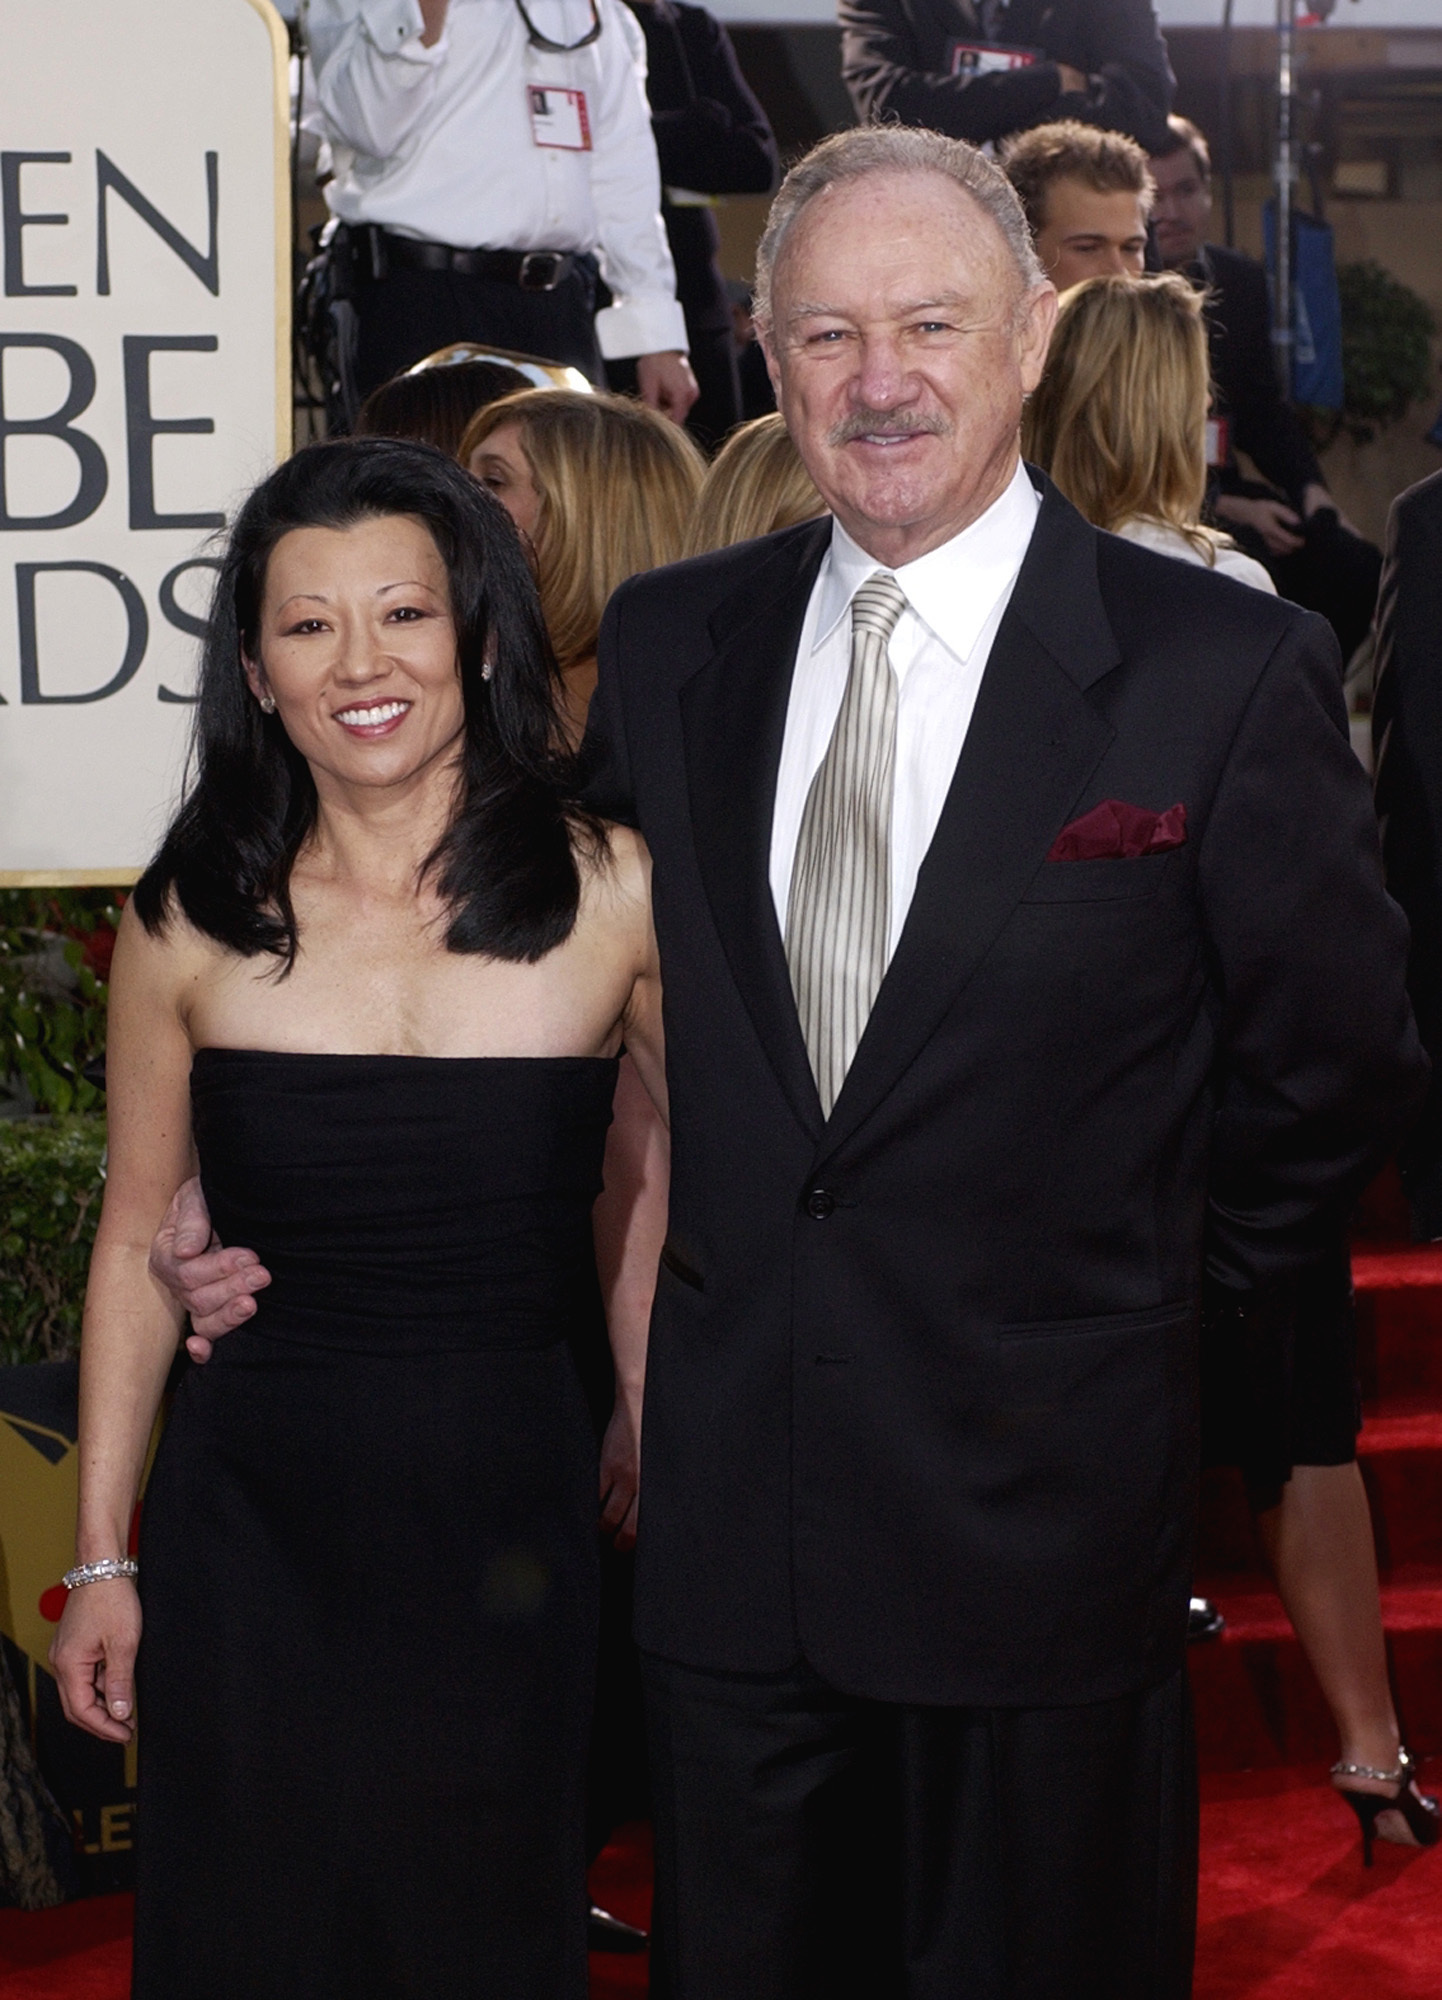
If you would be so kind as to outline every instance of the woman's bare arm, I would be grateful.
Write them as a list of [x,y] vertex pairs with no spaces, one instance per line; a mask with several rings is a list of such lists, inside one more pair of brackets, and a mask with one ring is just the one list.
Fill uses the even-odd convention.
[[[81,1351],[77,1559],[83,1563],[124,1555],[148,1443],[182,1325],[181,1310],[147,1271],[150,1244],[175,1187],[193,1171],[188,1088],[191,1048],[181,1011],[181,994],[193,971],[184,943],[147,936],[132,909],[126,909],[111,975],[107,1048],[108,1178],[87,1287]],[[67,1717],[105,1740],[126,1741],[132,1732],[134,1658],[141,1625],[134,1585],[114,1580],[84,1586],[71,1594],[51,1653]]]
[[636,976],[623,1020],[626,1048],[619,1073],[605,1163],[605,1188],[595,1210],[596,1251],[616,1376],[615,1408],[603,1443],[601,1473],[602,1522],[623,1549],[634,1544],[637,1520],[640,1443],[647,1340],[659,1258],[666,1231],[669,1172],[669,1136],[655,1097],[664,1105],[664,1053],[661,1036],[659,969],[649,901],[649,855],[637,835],[617,833],[613,847],[620,890],[636,939]]

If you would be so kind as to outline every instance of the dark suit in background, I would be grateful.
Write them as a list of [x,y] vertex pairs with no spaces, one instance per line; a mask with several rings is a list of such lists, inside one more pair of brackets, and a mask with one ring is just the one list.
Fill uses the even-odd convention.
[[[1174,82],[1151,0],[1013,0],[1009,8],[984,0],[840,0],[843,74],[861,122],[889,120],[926,127],[979,144],[1063,117],[1128,133],[1152,153],[1165,147]],[[1003,44],[1038,50],[1044,59],[1011,72],[972,75],[952,73],[956,44]],[[1064,62],[1092,79],[1087,93],[1066,93],[1056,66]]]
[[692,366],[701,392],[687,422],[706,445],[715,445],[742,417],[730,302],[718,263],[719,233],[711,207],[676,200],[676,190],[704,195],[765,194],[773,187],[779,164],[775,141],[765,112],[742,75],[726,30],[704,8],[678,0],[628,0],[645,33],[648,65],[647,91],[663,184],[662,212],[676,272],[677,296],[685,314]]
[[1442,1237],[1442,976],[1442,472],[1402,493],[1391,509],[1377,620],[1377,679],[1373,718],[1377,802],[1389,890],[1404,907],[1412,927],[1408,979],[1421,1037],[1434,1063],[1434,1077],[1423,1115],[1402,1154],[1402,1172],[1419,1238]]
[[[798,1021],[767,875],[773,802],[794,654],[830,526],[819,522],[627,583],[606,614],[594,722],[597,807],[640,827],[650,846],[665,991],[673,1148],[671,1211],[648,1362],[637,1618],[651,1710],[659,1873],[656,1991],[688,2000],[797,2000],[800,1995],[1171,2000],[1189,1991],[1194,1840],[1183,1672],[1197,1450],[1196,1342],[1203,1278],[1274,1306],[1417,1103],[1423,1068],[1403,989],[1404,923],[1383,892],[1368,788],[1349,746],[1331,635],[1294,607],[1095,532],[1049,487],[902,935],[833,1115],[823,1119]],[[1134,860],[1048,861],[1060,828],[1107,799],[1187,812],[1185,844]]]
[[[1275,364],[1266,273],[1261,262],[1233,249],[1207,244],[1188,275],[1209,289],[1205,312],[1217,406],[1228,422],[1228,453],[1218,475],[1218,491],[1248,497],[1279,494],[1301,515],[1306,486],[1327,482],[1297,411],[1281,395]],[[1290,555],[1272,556],[1259,536],[1244,525],[1222,521],[1228,533],[1267,567],[1281,595],[1322,614],[1334,626],[1345,661],[1366,636],[1375,604],[1381,560],[1378,549],[1340,526],[1335,510],[1319,508],[1305,525],[1305,547]],[[1237,461],[1237,450],[1245,452],[1268,485],[1247,478]]]

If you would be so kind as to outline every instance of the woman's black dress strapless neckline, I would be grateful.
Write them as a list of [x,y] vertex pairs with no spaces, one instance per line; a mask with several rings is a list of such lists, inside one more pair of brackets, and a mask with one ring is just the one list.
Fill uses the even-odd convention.
[[147,1492],[142,1525],[141,1779],[135,1988],[139,2000],[433,2000],[578,2000],[586,1992],[583,1785],[595,1642],[597,1472],[594,1422],[583,1385],[604,1341],[590,1235],[616,1071],[614,1060],[332,1056],[203,1049],[192,1065],[192,1116],[206,1194],[220,1239],[254,1247],[274,1277],[251,1320],[182,1377]]

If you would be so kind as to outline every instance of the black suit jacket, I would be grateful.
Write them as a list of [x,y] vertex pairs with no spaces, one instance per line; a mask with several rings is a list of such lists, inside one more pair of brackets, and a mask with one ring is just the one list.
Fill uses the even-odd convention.
[[[1311,1260],[1317,1216],[1358,1184],[1415,1100],[1422,1070],[1403,985],[1405,923],[1383,892],[1369,788],[1348,744],[1334,640],[1323,622],[1273,598],[1095,531],[1050,487],[990,658],[960,762],[894,958],[832,1117],[823,1119],[799,1029],[767,876],[774,791],[795,647],[830,527],[826,520],[632,580],[612,599],[601,637],[594,803],[641,828],[653,854],[674,1132],[671,1233],[658,1284],[647,1379],[637,1631],[644,1648],[708,1668],[766,1672],[806,1657],[838,1687],[893,1702],[1045,1705],[1107,1699],[1175,1668],[1184,1643],[1197,1446],[1195,1348],[1205,1232],[1218,1279],[1262,1287]],[[1110,798],[1187,813],[1186,845],[1138,860],[1046,861],[1062,826]]]
[[[1300,508],[1303,489],[1311,482],[1325,483],[1319,463],[1295,410],[1281,397],[1271,342],[1270,306],[1264,267],[1256,259],[1220,246],[1206,245],[1193,274],[1209,287],[1205,308],[1212,374],[1220,405],[1229,418],[1232,446],[1247,453],[1262,474]],[[1245,483],[1233,458],[1222,474],[1222,490],[1239,489]]]
[[[1011,0],[995,38],[982,32],[980,7],[972,0],[839,0],[843,73],[861,122],[889,119],[932,128],[979,145],[1053,119],[1069,117],[1130,134],[1152,153],[1168,144],[1166,122],[1175,85],[1151,0]],[[953,43],[985,43],[991,40],[1042,50],[1048,60],[1017,71],[968,78],[950,74]],[[1086,94],[1064,94],[1056,65],[1064,62],[1096,80]]]
[[1434,1063],[1434,1079],[1422,1116],[1402,1155],[1402,1170],[1418,1235],[1428,1239],[1442,1235],[1442,1090],[1435,1070],[1442,1055],[1442,472],[1402,493],[1391,510],[1377,616],[1376,689],[1373,716],[1377,808],[1380,816],[1388,887],[1407,913],[1412,928],[1408,982],[1422,1039]]

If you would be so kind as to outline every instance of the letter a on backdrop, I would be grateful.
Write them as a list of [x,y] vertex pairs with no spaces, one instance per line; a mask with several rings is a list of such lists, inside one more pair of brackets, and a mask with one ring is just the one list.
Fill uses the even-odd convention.
[[265,0],[0,0],[0,610],[0,884],[123,883],[147,861],[179,792],[193,710],[196,658],[222,530],[246,490],[291,448],[287,31]]

